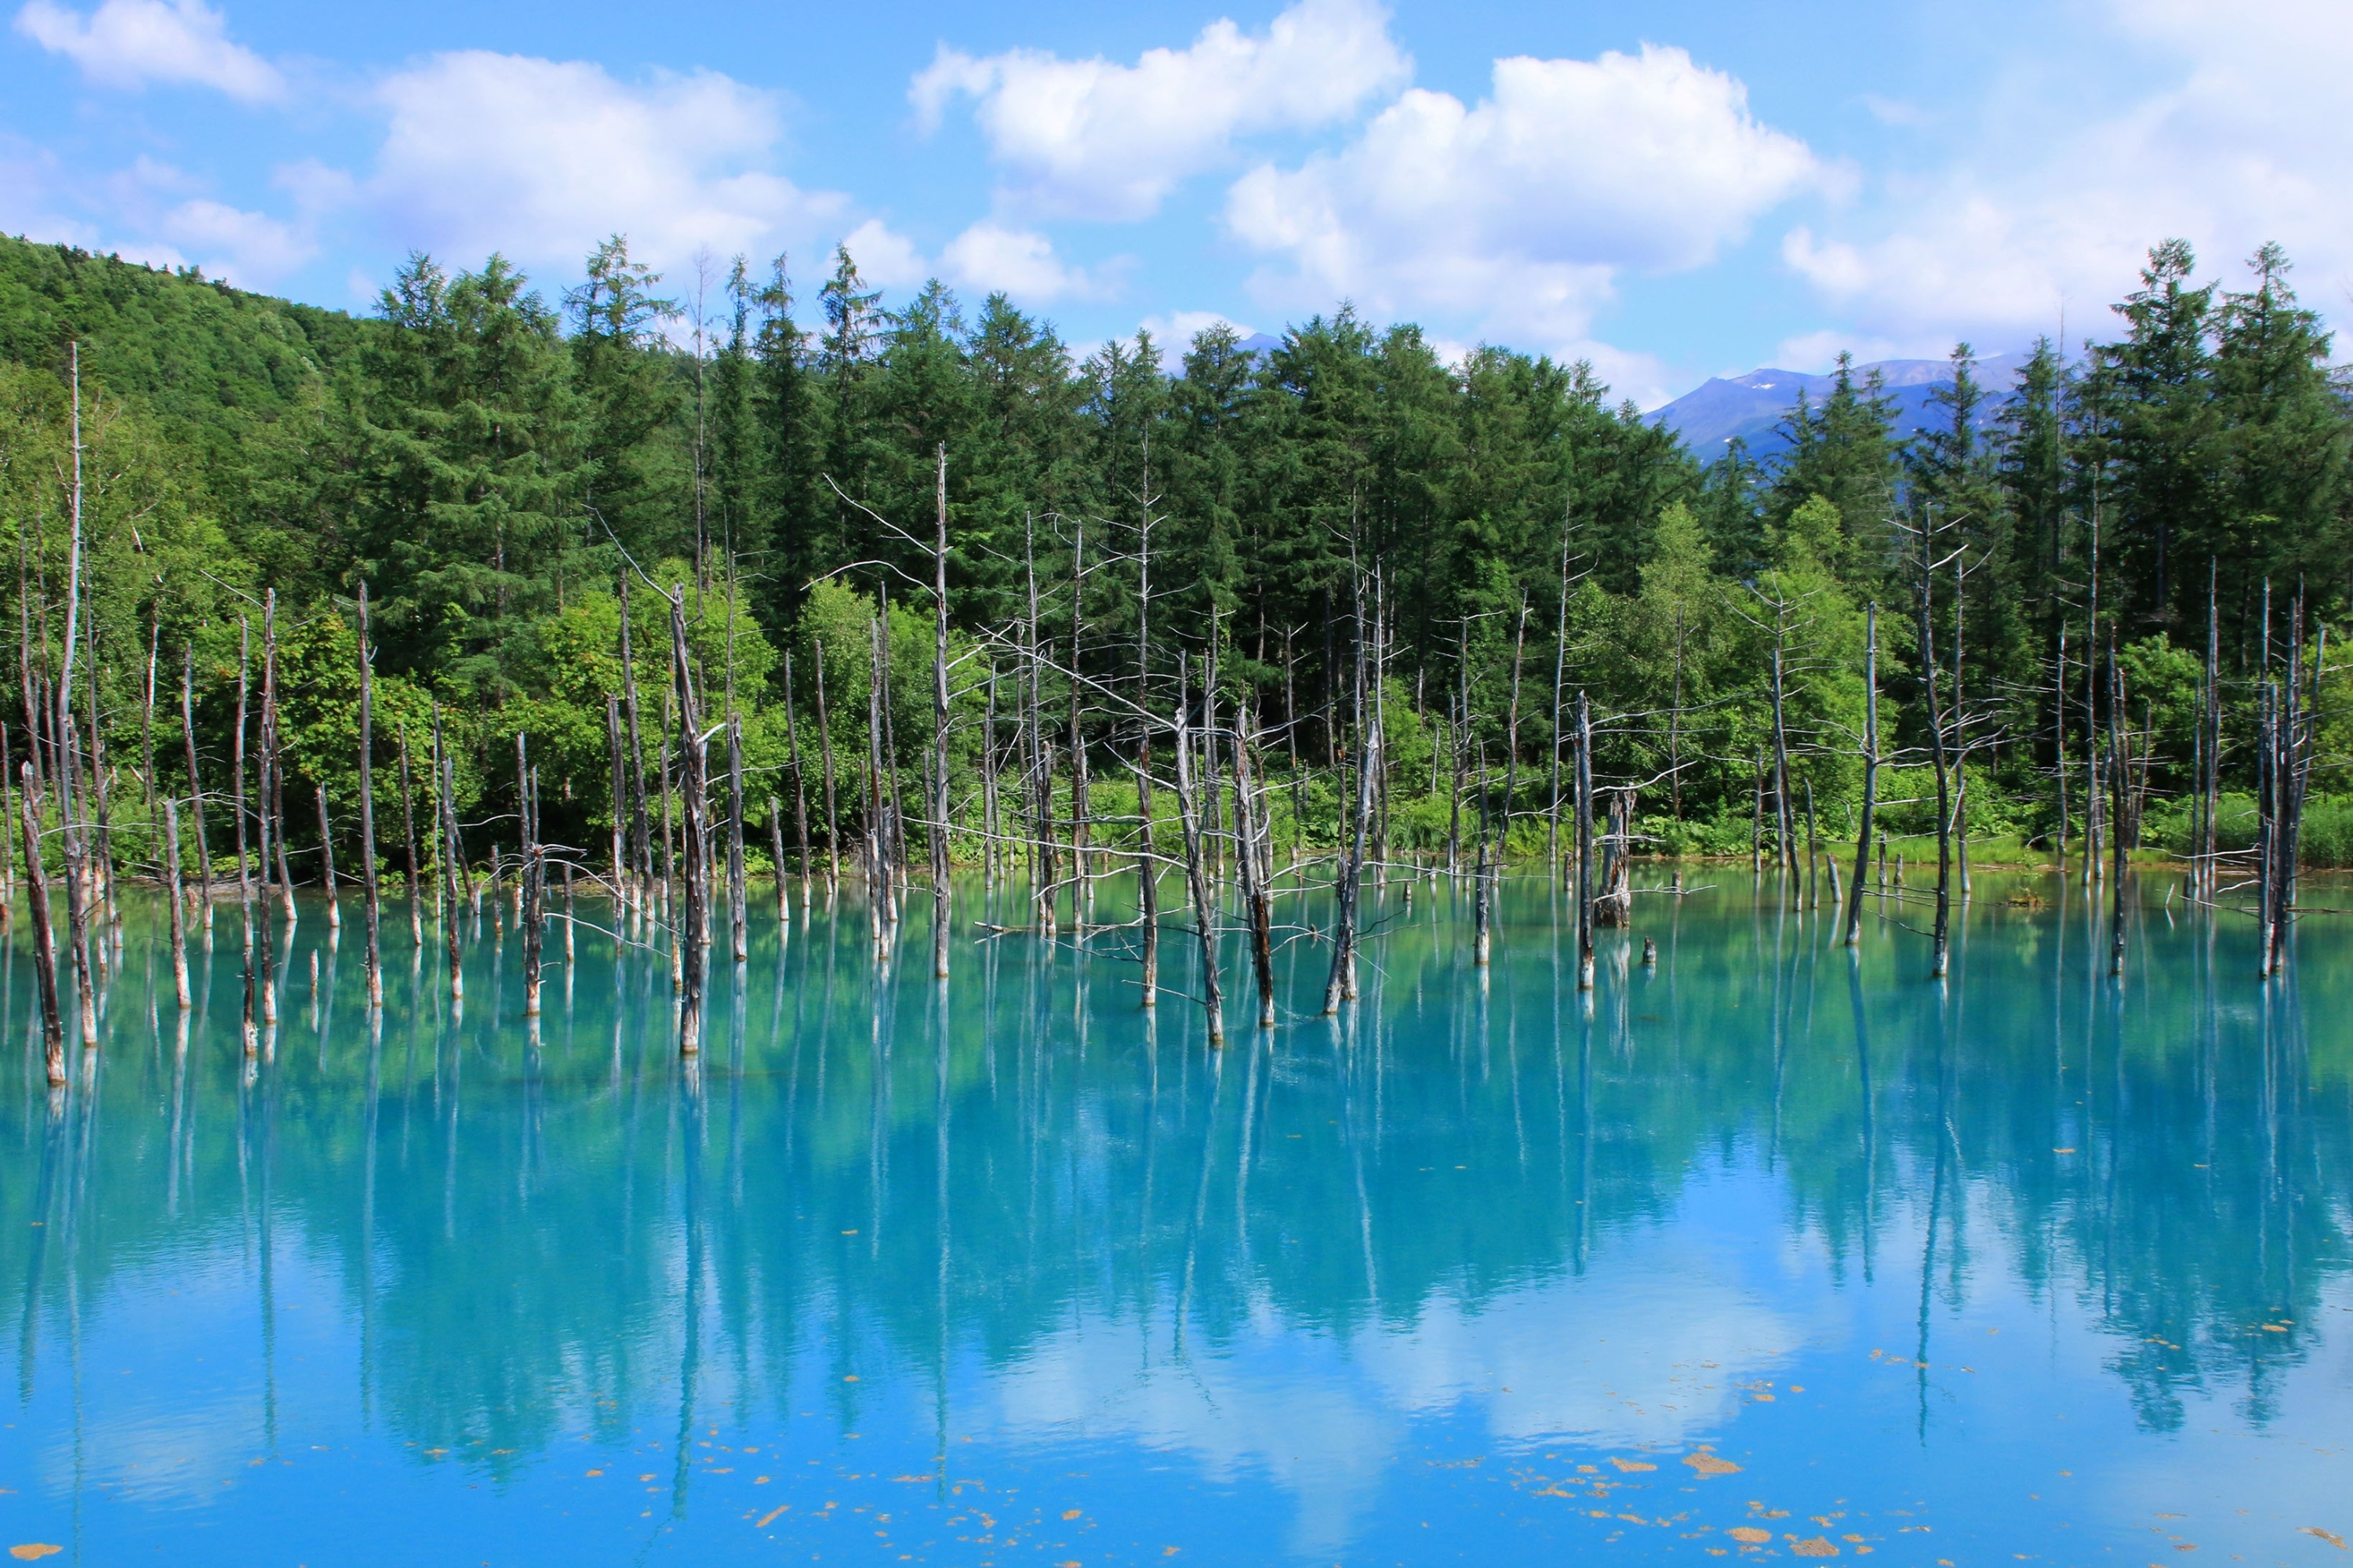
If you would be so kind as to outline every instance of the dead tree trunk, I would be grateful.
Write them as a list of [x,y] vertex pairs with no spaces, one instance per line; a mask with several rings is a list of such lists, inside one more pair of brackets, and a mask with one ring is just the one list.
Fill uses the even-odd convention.
[[1232,746],[1237,829],[1242,839],[1239,858],[1244,900],[1250,924],[1251,954],[1259,1002],[1258,1027],[1271,1030],[1275,1022],[1274,985],[1271,964],[1271,918],[1270,893],[1263,875],[1260,853],[1260,829],[1255,806],[1249,755],[1253,724],[1250,708],[1246,705],[1236,711]]
[[1853,878],[1849,891],[1844,925],[1843,944],[1852,947],[1859,944],[1862,898],[1868,872],[1880,756],[1878,744],[1876,674],[1876,605],[1873,602],[1866,610],[1865,726],[1862,740],[1863,775]]
[[1951,781],[1944,711],[1939,695],[1938,667],[1934,650],[1930,582],[1926,556],[1928,535],[1923,531],[1923,569],[1916,595],[1919,648],[1936,792],[1937,816],[1938,873],[1932,943],[1931,978],[1942,978],[1948,972],[1951,874]]
[[789,923],[790,913],[785,843],[780,800],[772,792],[768,799],[777,917],[781,926]]
[[949,779],[950,764],[949,608],[947,598],[947,459],[944,442],[937,446],[936,516],[934,556],[935,638],[933,689],[934,728],[932,778],[933,794],[929,836],[934,888],[933,938],[934,978],[944,981],[949,976],[950,846],[948,838],[950,808]]
[[1074,924],[1082,933],[1087,921],[1091,891],[1089,842],[1088,767],[1082,724],[1082,638],[1084,571],[1084,519],[1077,524],[1074,541],[1071,645],[1069,737],[1071,776],[1071,831],[1073,889],[1072,908]]
[[313,788],[319,816],[322,865],[322,884],[329,904],[329,925],[332,929],[340,929],[339,903],[332,847],[332,830],[327,794],[323,784]]
[[837,800],[837,778],[832,736],[826,696],[823,640],[813,639],[815,696],[820,744],[828,857],[828,883],[829,893],[839,885],[840,867],[839,819]]
[[437,876],[438,902],[446,906],[445,924],[449,993],[453,1003],[462,1005],[463,991],[461,939],[459,930],[464,874],[462,844],[456,813],[454,760],[447,754],[438,701],[433,707],[433,757],[437,806],[437,857],[440,863]]
[[184,644],[184,663],[182,702],[184,741],[200,890],[205,900],[206,923],[209,927],[213,870],[204,808],[205,794],[199,769],[193,718],[193,644]]
[[710,860],[705,768],[686,624],[683,584],[674,586],[670,595],[675,691],[680,718],[681,788],[686,880],[683,891],[684,921],[676,939],[683,968],[680,1006],[680,1050],[682,1056],[698,1055],[702,1044],[708,892],[704,870]]
[[1208,876],[1200,814],[1195,794],[1190,758],[1192,743],[1188,734],[1187,707],[1180,659],[1179,692],[1175,715],[1176,786],[1186,854],[1187,880],[1194,907],[1203,969],[1204,1006],[1209,1045],[1221,1047],[1225,1039],[1218,962],[1215,905]]
[[405,838],[404,878],[414,948],[422,950],[424,939],[419,883],[421,874],[415,821],[410,754],[404,724],[399,730],[399,770]]
[[179,827],[176,800],[167,796],[162,801],[164,833],[164,869],[167,886],[173,969],[177,1006],[183,1013],[191,1010],[194,1004],[188,972],[185,938],[185,904],[182,884]]
[[365,941],[364,963],[369,1006],[381,1007],[383,1000],[380,940],[380,893],[377,871],[373,790],[372,652],[369,645],[366,586],[361,583],[358,597],[360,697],[358,766],[361,832],[362,874],[364,897]]
[[610,863],[617,922],[628,910],[628,802],[627,772],[622,740],[621,700],[617,695],[608,695],[606,701],[612,818],[610,832]]
[[47,1084],[54,1092],[67,1084],[56,952],[47,877],[41,856],[40,835],[40,789],[31,763],[22,765],[21,824],[30,911],[35,938],[34,954],[39,994]]
[[[785,652],[786,713],[790,762],[794,779],[798,868],[803,912],[810,908],[810,856],[806,779],[797,736],[797,723],[790,650]],[[783,870],[780,859],[777,871],[781,881]]]
[[253,875],[249,859],[248,810],[246,789],[247,741],[250,689],[249,669],[250,630],[248,619],[240,614],[240,649],[235,735],[233,740],[233,802],[240,900],[243,906],[246,946],[249,948],[253,940]]
[[[1139,808],[1139,853],[1137,861],[1143,1007],[1156,1008],[1158,970],[1158,916],[1156,895],[1157,868],[1155,856],[1155,802],[1152,774],[1152,722],[1149,703],[1149,651],[1151,493],[1147,469],[1143,503],[1138,556],[1136,705],[1139,715],[1139,736],[1136,769]],[[992,712],[995,687],[991,675]]]
[[2111,902],[2110,973],[2117,978],[2123,976],[2126,952],[2125,887],[2127,852],[2124,807],[2127,780],[2120,731],[2124,685],[2112,635],[2109,651],[2109,762],[2111,792],[2109,831],[2113,860]]
[[727,847],[727,872],[729,885],[732,949],[734,961],[741,963],[748,959],[747,889],[744,835],[744,803],[740,717],[730,715],[727,725],[729,782],[729,838]]
[[1594,959],[1595,889],[1593,884],[1593,790],[1591,768],[1591,728],[1589,706],[1586,694],[1581,690],[1577,695],[1576,803],[1577,842],[1577,990],[1590,991],[1594,984]]
[[[1324,1010],[1326,1016],[1336,1012],[1342,1001],[1356,998],[1356,913],[1371,816],[1372,796],[1381,740],[1376,728],[1366,724],[1363,699],[1366,643],[1361,580],[1357,591],[1356,685],[1357,726],[1357,774],[1353,830],[1343,850],[1334,956],[1324,992]],[[1486,959],[1482,928],[1479,962]]]
[[1772,715],[1774,785],[1776,798],[1777,869],[1792,874],[1797,870],[1794,811],[1786,725],[1786,698],[1785,617],[1777,605],[1776,634],[1772,663],[1771,711]]
[[[644,758],[631,635],[629,583],[625,574],[619,585],[620,643],[626,721],[631,768],[629,806],[636,883],[631,899],[642,917],[652,878],[652,852]],[[617,799],[615,810],[621,810]]]
[[524,1001],[523,1013],[526,1018],[537,1018],[541,1013],[541,949],[536,891],[533,877],[538,844],[525,736],[520,730],[515,736],[519,852],[518,874]]
[[1630,788],[1614,788],[1609,790],[1609,828],[1602,848],[1601,886],[1595,899],[1594,924],[1600,927],[1623,927],[1631,922],[1630,861],[1631,819],[1634,790]]
[[2197,885],[2201,897],[2211,901],[2220,888],[2217,865],[2221,709],[2219,693],[2219,610],[2216,587],[2217,565],[2210,558],[2209,630],[2200,730],[2200,827],[2195,848],[2199,871]]
[[[284,798],[284,768],[282,722],[277,689],[278,662],[275,631],[275,589],[265,595],[263,710],[262,715],[263,768],[268,786],[267,808],[271,830],[280,896],[290,938],[297,917],[288,845],[288,826]],[[265,1021],[275,1022],[274,993],[266,994]]]

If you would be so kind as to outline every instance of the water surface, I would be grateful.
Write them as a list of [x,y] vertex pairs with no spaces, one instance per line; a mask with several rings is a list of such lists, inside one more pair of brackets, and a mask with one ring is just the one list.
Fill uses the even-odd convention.
[[[948,987],[930,979],[927,897],[911,899],[897,962],[879,969],[857,899],[778,925],[756,898],[750,962],[720,967],[700,1066],[675,1056],[669,962],[582,924],[572,965],[552,934],[545,1018],[520,1020],[519,940],[469,923],[463,1014],[393,909],[385,1012],[365,1010],[354,902],[338,944],[312,903],[294,933],[267,1060],[242,1056],[237,911],[217,912],[184,1026],[153,906],[135,904],[104,1002],[103,1045],[56,1099],[43,1085],[21,917],[0,1005],[22,1048],[0,1102],[0,1279],[16,1395],[0,1438],[0,1544],[54,1545],[72,1563],[1525,1563],[1841,1554],[1902,1563],[2335,1562],[2352,1530],[2353,997],[2345,927],[2310,920],[2285,980],[2257,981],[2252,932],[2138,890],[2126,977],[2107,976],[2105,914],[2057,882],[1980,878],[1946,985],[1926,981],[1918,909],[1873,909],[1859,956],[1741,868],[1682,899],[1645,891],[1632,937],[1604,934],[1597,991],[1579,997],[1556,900],[1536,881],[1506,887],[1493,970],[1471,967],[1466,912],[1443,885],[1376,899],[1362,998],[1335,1021],[1315,1013],[1327,951],[1303,931],[1281,951],[1284,1022],[1258,1033],[1233,952],[1229,1046],[1214,1054],[1184,996],[1139,1009],[1131,936],[973,938],[1020,906],[965,891]],[[1184,942],[1163,953],[1171,991],[1192,982]]]

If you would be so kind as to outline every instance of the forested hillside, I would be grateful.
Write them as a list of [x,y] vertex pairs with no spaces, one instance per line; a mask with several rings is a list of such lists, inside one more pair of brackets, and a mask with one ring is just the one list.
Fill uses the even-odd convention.
[[[382,794],[400,745],[423,752],[438,706],[470,823],[512,809],[516,732],[544,770],[549,836],[595,845],[612,820],[607,699],[622,692],[619,588],[627,582],[656,787],[669,752],[667,587],[683,585],[707,705],[743,713],[753,819],[817,790],[818,749],[831,742],[844,839],[866,821],[871,618],[888,598],[888,751],[913,800],[934,739],[932,553],[944,453],[955,813],[978,821],[983,765],[1066,829],[1072,756],[1086,758],[1111,831],[1144,709],[1166,710],[1211,656],[1220,703],[1257,713],[1286,832],[1330,842],[1359,736],[1379,715],[1386,841],[1432,851],[1464,836],[1462,798],[1543,832],[1558,794],[1563,715],[1588,698],[1599,783],[1639,787],[1638,817],[1663,848],[1746,851],[1757,819],[1852,832],[1865,730],[1866,609],[1875,605],[1878,711],[1894,821],[1919,830],[1934,754],[1970,771],[1960,810],[1970,831],[2050,842],[2084,820],[2091,778],[2120,777],[2127,835],[2177,834],[2204,758],[2211,627],[2222,795],[2253,791],[2264,692],[2285,688],[2317,713],[2316,791],[2339,788],[2347,736],[2317,647],[2353,590],[2348,408],[2324,334],[2274,249],[2218,280],[2179,242],[2159,246],[2103,334],[2069,366],[2044,342],[2007,385],[1984,385],[1961,344],[1934,431],[1900,442],[1877,383],[1841,368],[1828,396],[1789,409],[1787,450],[1762,466],[1737,445],[1705,464],[1577,366],[1485,347],[1449,364],[1413,325],[1377,325],[1342,307],[1250,354],[1222,327],[1166,345],[1142,334],[1083,357],[1001,296],[964,302],[935,283],[890,311],[840,253],[813,280],[738,261],[696,312],[616,238],[588,260],[583,286],[552,298],[496,256],[468,271],[417,256],[365,320],[62,249],[0,240],[0,514],[21,559],[11,759],[63,656],[79,366],[87,640],[75,677],[96,669],[94,766],[141,822],[146,791],[230,793],[242,639],[257,682],[265,592],[275,590],[290,775],[298,797],[323,789],[344,833],[355,789],[356,594],[371,597]],[[200,755],[192,788],[178,728],[185,664]],[[2341,855],[2320,813],[2306,850]]]

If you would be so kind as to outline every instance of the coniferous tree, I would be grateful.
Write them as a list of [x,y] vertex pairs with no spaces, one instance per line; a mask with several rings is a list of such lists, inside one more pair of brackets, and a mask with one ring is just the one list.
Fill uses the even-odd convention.
[[630,257],[626,237],[615,234],[586,259],[585,281],[565,295],[571,354],[581,406],[582,450],[586,460],[581,502],[599,525],[637,554],[682,553],[692,546],[691,494],[693,477],[674,440],[658,440],[684,401],[664,362],[662,328],[681,314],[678,302],[653,293],[662,276]]
[[[2116,471],[2106,501],[2111,556],[2121,592],[2114,603],[2131,635],[2201,622],[2206,587],[2203,563],[2219,539],[2222,420],[2211,392],[2214,284],[2194,285],[2195,257],[2188,242],[2176,239],[2156,246],[2140,275],[2141,285],[2116,308],[2127,325],[2124,340],[2097,351],[2111,401],[2106,444]],[[2197,562],[2197,569],[2184,573],[2183,562]]]

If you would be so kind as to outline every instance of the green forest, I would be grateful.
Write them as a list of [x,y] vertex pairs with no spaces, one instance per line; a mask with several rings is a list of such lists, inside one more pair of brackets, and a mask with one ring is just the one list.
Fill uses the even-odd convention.
[[[2304,724],[2306,863],[2353,863],[2342,668],[2331,659],[2353,588],[2353,413],[2327,335],[2275,247],[2218,274],[2169,241],[2087,342],[2036,344],[2012,385],[1988,384],[1959,344],[1930,429],[1896,429],[1882,387],[1841,360],[1831,394],[1788,410],[1786,450],[1699,457],[1577,365],[1484,346],[1452,363],[1413,324],[1377,325],[1344,304],[1253,353],[1222,326],[1179,345],[1140,334],[1083,356],[1001,295],[966,302],[935,282],[890,309],[842,250],[809,277],[742,260],[694,280],[658,275],[614,237],[556,296],[495,255],[470,270],[413,255],[369,316],[330,312],[71,249],[0,239],[0,520],[16,549],[9,773],[53,712],[69,622],[89,764],[136,870],[157,798],[224,801],[243,786],[240,679],[258,683],[265,614],[275,643],[291,848],[315,881],[322,821],[347,870],[357,833],[360,592],[369,601],[377,836],[402,864],[399,787],[442,735],[471,854],[517,842],[515,736],[540,769],[542,836],[603,863],[617,810],[609,703],[635,683],[656,795],[678,777],[670,592],[678,591],[705,713],[740,716],[750,843],[861,839],[881,801],[897,799],[922,843],[934,756],[949,758],[950,849],[968,861],[998,812],[1050,837],[1089,812],[1101,845],[1140,820],[1133,765],[1153,715],[1186,700],[1254,715],[1273,837],[1299,847],[1340,843],[1359,762],[1377,758],[1382,853],[1461,856],[1487,823],[1510,854],[1555,843],[1573,712],[1588,707],[1593,786],[1624,790],[1644,851],[1747,855],[1807,830],[1852,842],[1870,751],[1883,827],[1932,832],[1943,782],[1957,826],[1989,857],[2076,849],[2101,810],[2144,852],[2246,846],[2284,752],[2264,737]],[[945,621],[946,745],[933,673]],[[209,853],[232,853],[226,812],[215,810]],[[945,617],[934,589],[944,529]]]

